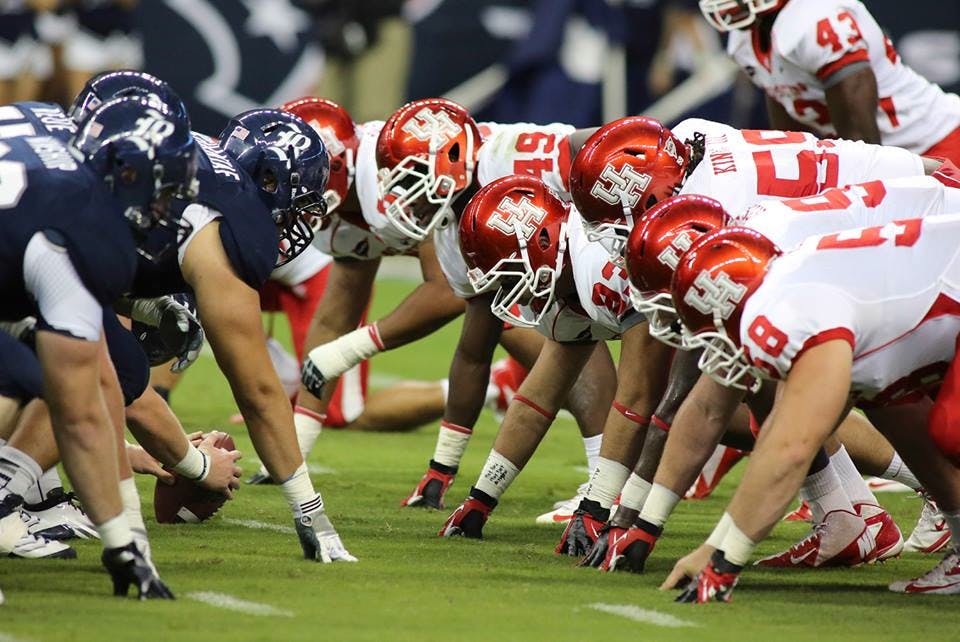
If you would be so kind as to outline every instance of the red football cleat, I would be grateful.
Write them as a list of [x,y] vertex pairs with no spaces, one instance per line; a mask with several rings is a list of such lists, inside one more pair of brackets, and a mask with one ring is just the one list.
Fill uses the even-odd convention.
[[500,419],[504,416],[509,405],[527,374],[527,370],[518,362],[510,356],[491,364],[490,381],[497,389],[497,396],[489,406]]
[[412,493],[399,504],[403,506],[416,506],[439,509],[444,508],[444,500],[445,494],[455,479],[455,472],[445,472],[435,469],[432,460],[430,466]]
[[701,472],[694,483],[685,495],[685,499],[703,499],[709,496],[733,466],[749,453],[728,446],[719,445],[704,465]]
[[916,594],[940,594],[945,595],[954,594],[960,594],[960,552],[952,549],[933,569],[922,576],[911,580],[894,582],[889,585],[889,589],[894,592]]
[[463,536],[469,538],[482,539],[482,530],[493,508],[473,497],[468,497],[447,519],[437,535],[443,537]]
[[899,556],[904,547],[904,542],[901,532],[888,512],[880,506],[868,503],[861,503],[854,506],[857,513],[863,518],[870,529],[876,543],[876,548],[874,552],[874,561],[882,561]]
[[802,500],[799,506],[793,511],[783,517],[782,521],[801,521],[811,523],[813,522],[813,513],[808,503],[804,500]]
[[854,566],[874,561],[877,549],[877,545],[871,529],[863,518],[849,511],[835,510],[826,514],[822,523],[814,525],[812,533],[784,552],[758,560],[755,564],[759,566],[779,568]]

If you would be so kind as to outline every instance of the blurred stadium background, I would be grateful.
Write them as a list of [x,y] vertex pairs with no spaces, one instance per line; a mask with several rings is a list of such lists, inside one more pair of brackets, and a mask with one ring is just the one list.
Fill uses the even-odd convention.
[[[442,95],[463,103],[481,120],[551,122],[590,126],[631,113],[645,113],[669,122],[694,114],[740,126],[764,126],[762,103],[756,91],[723,56],[721,39],[700,16],[695,0],[138,0],[0,0],[0,102],[39,99],[68,103],[90,74],[113,68],[142,68],[170,82],[184,96],[198,131],[218,132],[228,116],[257,105],[274,105],[304,94],[319,94],[342,102],[358,121],[382,118],[408,99]],[[900,0],[864,0],[870,10],[891,35],[909,66],[951,91],[960,90],[960,3],[935,0],[915,0],[907,6]]]

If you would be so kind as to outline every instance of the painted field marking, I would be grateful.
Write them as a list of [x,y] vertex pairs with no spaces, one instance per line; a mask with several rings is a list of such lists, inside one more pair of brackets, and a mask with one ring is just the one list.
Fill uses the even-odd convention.
[[620,605],[601,603],[591,603],[587,607],[598,611],[623,617],[639,622],[670,628],[695,627],[700,626],[693,622],[681,619],[669,614],[647,609],[643,609],[634,605]]
[[223,593],[204,591],[188,593],[184,596],[189,599],[217,607],[249,615],[262,616],[270,616],[293,617],[294,613],[284,609],[280,609],[273,606],[245,600]]
[[227,524],[258,530],[266,530],[286,534],[295,534],[295,527],[246,519],[224,518],[222,521]]

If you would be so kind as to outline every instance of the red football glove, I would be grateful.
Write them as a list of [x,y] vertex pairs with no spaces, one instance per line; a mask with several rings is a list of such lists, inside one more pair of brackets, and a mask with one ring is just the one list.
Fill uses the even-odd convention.
[[721,602],[730,602],[733,590],[739,579],[739,575],[743,567],[731,563],[726,560],[722,551],[718,550],[713,554],[710,563],[693,579],[676,599],[675,602],[703,604],[715,600]]

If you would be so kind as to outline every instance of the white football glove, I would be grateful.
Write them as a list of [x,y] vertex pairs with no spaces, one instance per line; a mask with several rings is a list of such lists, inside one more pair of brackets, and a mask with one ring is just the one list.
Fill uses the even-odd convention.
[[358,562],[357,558],[346,549],[327,515],[326,516],[322,503],[320,507],[311,512],[305,513],[295,520],[295,526],[304,554],[305,559],[312,559],[323,563],[344,562]]

